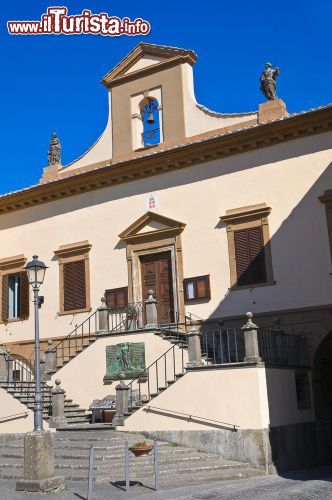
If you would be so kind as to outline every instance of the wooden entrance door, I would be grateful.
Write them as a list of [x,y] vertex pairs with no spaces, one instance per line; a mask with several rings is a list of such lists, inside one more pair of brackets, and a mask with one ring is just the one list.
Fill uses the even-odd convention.
[[142,289],[143,301],[148,297],[148,290],[152,289],[154,293],[154,297],[157,299],[158,321],[164,323],[174,322],[174,308],[173,287],[171,257],[170,252],[164,252],[157,254],[153,254],[141,257],[142,285]]

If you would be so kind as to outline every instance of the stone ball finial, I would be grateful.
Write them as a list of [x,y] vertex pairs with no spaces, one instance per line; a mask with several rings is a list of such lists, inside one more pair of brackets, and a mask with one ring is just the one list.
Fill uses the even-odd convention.
[[102,296],[101,299],[102,304],[105,304],[106,303],[106,299],[105,296]]
[[58,387],[59,385],[60,387],[61,381],[60,379],[56,379],[55,382],[55,383]]
[[246,317],[249,319],[247,320],[251,320],[253,316],[253,313],[252,312],[247,312],[246,315]]
[[52,346],[53,342],[50,338],[47,342],[48,345],[51,346]]
[[148,295],[152,296],[154,292],[153,289],[149,289],[148,291]]
[[125,374],[124,373],[120,373],[118,376],[119,380],[124,380],[125,378]]

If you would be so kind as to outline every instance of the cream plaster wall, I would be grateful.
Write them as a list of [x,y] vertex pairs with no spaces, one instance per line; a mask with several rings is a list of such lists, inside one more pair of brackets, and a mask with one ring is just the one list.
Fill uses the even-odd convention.
[[281,426],[313,421],[315,417],[314,412],[312,393],[311,396],[311,408],[300,410],[297,408],[297,404],[295,380],[295,371],[291,369],[284,369],[266,368],[266,381],[268,393],[270,420],[270,425],[273,427]]
[[[88,313],[59,316],[59,277],[58,262],[53,252],[61,245],[87,240],[93,245],[90,252],[91,302],[93,311],[100,303],[100,298],[105,289],[127,286],[126,245],[117,236],[146,211],[146,193],[158,192],[159,205],[156,212],[187,224],[182,235],[184,278],[210,274],[211,301],[188,306],[187,310],[203,318],[242,315],[245,311],[262,312],[317,306],[331,303],[332,287],[330,272],[330,252],[326,225],[325,206],[317,199],[332,183],[330,164],[332,156],[332,133],[325,133],[248,153],[204,163],[174,172],[160,175],[84,194],[0,216],[1,258],[22,254],[29,258],[36,253],[49,266],[41,292],[45,297],[45,302],[40,311],[41,337],[48,337],[67,334],[87,317]],[[226,229],[219,219],[229,209],[265,202],[272,209],[269,219],[273,268],[276,285],[236,291],[229,291],[229,266]],[[0,334],[3,341],[16,341],[33,338],[33,319],[31,314],[29,321],[0,324]]]
[[180,418],[172,414],[172,410],[183,413],[203,418],[207,418],[226,423],[237,425],[242,429],[258,429],[267,428],[269,424],[265,372],[264,368],[241,368],[215,369],[190,372],[150,402],[152,406],[158,407],[169,412],[145,411],[144,406],[126,419],[125,426],[118,429],[123,431],[186,430],[207,430],[215,427],[210,423],[199,421],[199,419]]
[[[19,433],[32,432],[34,425],[34,413],[4,390],[5,389],[0,388],[0,434],[7,433]],[[27,413],[27,417],[13,418],[7,418],[11,416],[24,413],[25,412]],[[49,430],[48,422],[43,421],[44,430]]]
[[[101,399],[110,394],[115,395],[115,387],[119,381],[114,382],[110,385],[103,385],[103,378],[106,373],[106,346],[118,344],[124,342],[145,342],[145,350],[146,368],[173,346],[171,343],[155,335],[151,332],[147,333],[117,335],[101,338],[91,345],[62,368],[53,376],[52,381],[53,385],[55,379],[61,379],[61,386],[66,392],[66,397],[71,398],[83,408],[87,409],[94,399]],[[182,358],[182,350],[175,346],[175,359],[176,373],[181,372]],[[173,379],[173,358],[168,355],[167,370],[167,376],[168,380]],[[154,392],[156,388],[155,377],[155,371],[151,369],[150,380],[150,391]],[[147,390],[147,383],[142,383],[141,388],[142,394],[145,394]],[[163,376],[164,364],[158,364],[160,376]],[[184,350],[184,363],[187,363],[187,352]],[[137,384],[133,384],[133,389],[137,389]],[[161,378],[162,384],[160,384],[165,386],[163,378]]]

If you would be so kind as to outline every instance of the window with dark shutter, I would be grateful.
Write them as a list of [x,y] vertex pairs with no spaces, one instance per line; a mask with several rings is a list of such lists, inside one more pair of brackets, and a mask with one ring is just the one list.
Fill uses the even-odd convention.
[[121,287],[123,288],[110,289],[105,291],[106,303],[106,304],[109,308],[122,307],[126,306],[128,303],[128,287]]
[[86,291],[85,268],[85,262],[86,261],[82,260],[66,263],[65,263],[63,267],[64,296],[64,311],[78,310],[86,308]]
[[20,319],[27,319],[29,316],[29,283],[26,271],[22,271],[20,274],[20,286],[19,293],[20,311],[19,315]]
[[9,299],[8,290],[9,276],[5,274],[2,278],[2,308],[1,315],[2,321],[6,321],[8,320],[9,308]]
[[235,253],[236,258],[237,280],[238,286],[242,286],[247,285],[266,282],[266,275],[265,254],[263,241],[262,228],[261,226],[258,227],[234,231]]

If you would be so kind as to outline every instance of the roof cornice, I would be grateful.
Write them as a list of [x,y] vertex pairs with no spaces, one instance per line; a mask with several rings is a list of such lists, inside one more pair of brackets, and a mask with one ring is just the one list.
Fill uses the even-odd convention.
[[0,214],[12,212],[56,200],[99,189],[109,186],[116,185],[184,168],[196,164],[251,151],[296,139],[332,130],[332,105],[302,114],[292,116],[264,124],[250,127],[226,133],[191,143],[186,143],[157,152],[152,152],[147,155],[122,161],[118,163],[104,166],[82,173],[41,184],[19,191],[0,196]]

